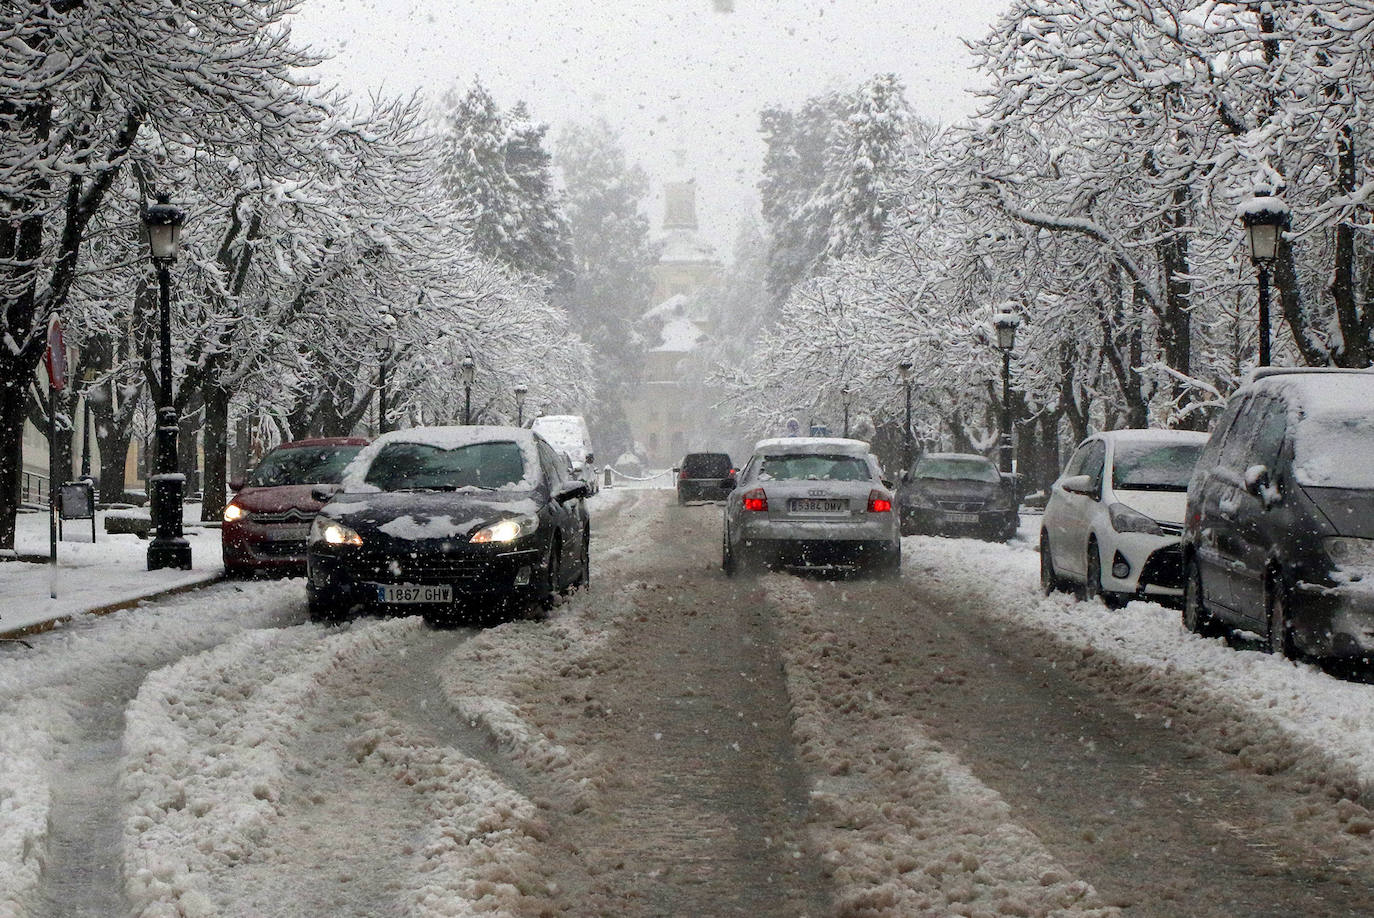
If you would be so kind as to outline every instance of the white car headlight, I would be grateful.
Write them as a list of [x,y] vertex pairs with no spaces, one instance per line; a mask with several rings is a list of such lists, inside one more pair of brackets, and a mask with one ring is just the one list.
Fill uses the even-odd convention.
[[236,522],[249,516],[242,506],[236,504],[231,502],[226,507],[223,514],[223,522]]
[[1109,518],[1113,529],[1119,533],[1140,533],[1163,536],[1165,532],[1155,520],[1121,503],[1113,503],[1108,507]]
[[502,543],[510,542],[534,532],[538,527],[539,522],[537,517],[531,516],[505,518],[480,529],[471,536],[470,542],[477,544]]
[[317,515],[311,527],[310,536],[311,543],[322,542],[331,546],[361,546],[364,542],[357,532],[337,521]]
[[1323,546],[1334,567],[1342,574],[1349,578],[1360,579],[1367,577],[1374,578],[1374,539],[1346,537],[1329,537],[1323,539]]

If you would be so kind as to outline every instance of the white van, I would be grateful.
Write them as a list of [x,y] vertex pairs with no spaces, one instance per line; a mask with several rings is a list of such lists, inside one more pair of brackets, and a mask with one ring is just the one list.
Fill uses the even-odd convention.
[[600,489],[589,430],[584,418],[579,415],[545,415],[537,418],[531,423],[531,429],[545,439],[556,449],[567,455],[574,476],[588,484],[593,494]]

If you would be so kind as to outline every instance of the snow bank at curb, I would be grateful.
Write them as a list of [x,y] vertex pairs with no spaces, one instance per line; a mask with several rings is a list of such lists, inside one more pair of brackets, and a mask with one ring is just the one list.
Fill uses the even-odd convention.
[[995,618],[1044,636],[1034,651],[1073,668],[1077,677],[1117,696],[1127,695],[1158,707],[1174,728],[1190,730],[1198,742],[1234,756],[1244,767],[1260,774],[1290,773],[1299,783],[1315,786],[1332,798],[1347,800],[1340,813],[1346,832],[1374,832],[1374,818],[1356,801],[1374,801],[1374,693],[1369,686],[1333,678],[1314,665],[1298,664],[1262,653],[1233,649],[1220,639],[1203,639],[1184,630],[1178,612],[1153,603],[1132,602],[1123,610],[1109,610],[1098,602],[1079,602],[1066,593],[1042,598],[1038,585],[1038,555],[1033,548],[924,537],[904,539],[905,577],[920,582],[924,595],[956,605],[974,601]]
[[[776,575],[763,578],[769,602],[782,613],[775,618],[794,718],[793,732],[804,759],[821,774],[813,789],[812,837],[833,879],[836,914],[1040,915],[1061,918],[1118,915],[1118,909],[1096,906],[1094,889],[1059,865],[1034,834],[1014,822],[1005,800],[981,782],[956,758],[926,736],[917,718],[884,707],[857,685],[833,673],[829,648],[836,638],[817,617],[813,599],[798,581]],[[836,710],[865,712],[854,730],[833,715]]]

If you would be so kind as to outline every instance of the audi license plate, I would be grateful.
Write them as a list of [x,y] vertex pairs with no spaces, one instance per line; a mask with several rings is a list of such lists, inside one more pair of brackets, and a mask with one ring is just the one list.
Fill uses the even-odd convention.
[[452,585],[378,584],[378,601],[389,604],[413,604],[446,603],[452,602]]
[[953,512],[945,512],[942,517],[946,522],[971,524],[979,522],[979,516],[975,513]]
[[838,499],[794,498],[789,501],[789,510],[793,512],[832,513],[839,513],[846,512],[848,508],[847,501]]

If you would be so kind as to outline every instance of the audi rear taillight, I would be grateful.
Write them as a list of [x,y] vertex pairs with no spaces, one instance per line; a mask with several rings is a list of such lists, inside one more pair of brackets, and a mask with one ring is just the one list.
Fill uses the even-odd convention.
[[680,471],[679,478],[683,480],[689,479],[688,472],[685,468]]
[[761,488],[757,488],[748,492],[743,495],[743,510],[759,512],[768,510],[768,503],[765,491]]
[[892,503],[890,497],[883,493],[875,489],[870,492],[867,509],[871,513],[884,513],[892,511]]

